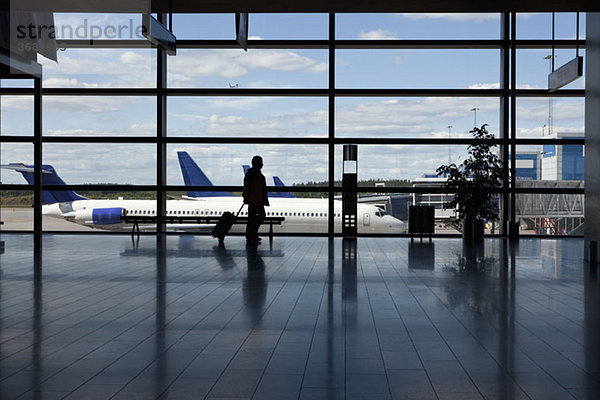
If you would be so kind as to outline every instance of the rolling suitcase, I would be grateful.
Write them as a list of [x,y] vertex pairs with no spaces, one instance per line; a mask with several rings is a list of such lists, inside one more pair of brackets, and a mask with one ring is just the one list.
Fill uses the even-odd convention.
[[243,203],[236,215],[228,211],[224,212],[215,226],[212,231],[212,236],[218,239],[220,244],[222,244],[225,237],[230,230],[236,219],[239,215],[244,205]]

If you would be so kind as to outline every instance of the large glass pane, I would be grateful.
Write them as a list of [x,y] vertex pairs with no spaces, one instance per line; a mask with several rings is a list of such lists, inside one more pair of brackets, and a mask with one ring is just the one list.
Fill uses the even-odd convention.
[[[386,186],[412,186],[414,182],[423,180],[437,182],[440,178],[436,178],[436,170],[441,164],[460,163],[467,156],[467,146],[461,145],[358,145],[358,177],[359,185],[372,186],[379,184]],[[342,171],[343,146],[339,144],[336,148],[335,175],[336,183],[341,185]]]
[[328,56],[326,50],[249,49],[245,51],[241,49],[207,49],[203,50],[189,49],[181,49],[176,56],[169,59],[168,72],[168,86],[173,87],[247,88],[317,88],[328,87]]
[[[517,51],[517,88],[522,89],[548,89],[548,75],[552,70],[551,62],[552,60],[552,53],[551,49],[523,49]],[[573,49],[555,49],[555,70],[575,58],[577,50]],[[583,76],[560,89],[585,89],[585,81]],[[580,48],[579,55],[585,57],[585,50]],[[585,75],[585,66],[583,74]]]
[[168,185],[183,185],[184,183],[178,157],[178,152],[187,152],[214,185],[224,185],[229,186],[242,185],[244,174],[242,166],[250,164],[253,156],[258,155],[262,156],[264,163],[263,173],[266,177],[268,185],[273,185],[273,177],[277,176],[288,186],[306,184],[313,182],[324,182],[327,178],[327,145],[247,144],[232,145],[210,144],[196,145],[188,144],[170,144],[166,147],[168,151],[167,164]]
[[156,184],[156,145],[150,144],[128,144],[106,143],[101,146],[94,144],[47,143],[43,147],[43,163],[53,166],[57,174],[68,184],[86,184],[90,183],[103,184]]
[[173,32],[178,39],[193,39],[204,40],[217,39],[230,40],[235,39],[235,14],[185,14],[177,13],[173,15]]
[[336,39],[498,39],[500,35],[500,14],[496,13],[405,13],[370,14],[361,13],[349,14],[336,14]]
[[33,136],[34,106],[33,96],[24,96],[2,95],[0,98],[0,135],[5,136]]
[[[516,215],[520,226],[520,233],[524,235],[584,235],[584,194],[533,194],[521,193],[517,195],[517,211]],[[583,187],[581,182],[563,182],[559,187]]]
[[423,98],[359,98],[341,97],[336,100],[336,113],[335,120],[337,137],[350,137],[363,138],[367,137],[380,138],[393,137],[404,138],[411,137],[434,138],[471,138],[470,131],[475,124],[479,125],[488,124],[488,130],[499,137],[499,98],[491,98],[427,97]]
[[144,11],[148,12],[149,10],[140,10],[141,14],[113,13],[54,13],[55,34],[58,40],[64,39],[71,40],[138,40],[146,42],[146,40],[142,33],[142,22],[141,15]]
[[43,87],[81,87],[85,88],[108,87],[156,87],[156,51],[152,49],[117,49],[95,48],[76,49],[70,48],[57,52],[58,63],[44,58],[40,60],[43,66],[44,74]]
[[251,13],[249,16],[249,39],[265,39],[269,40],[274,39],[328,39],[328,14],[291,14],[287,13],[267,14],[261,14]]
[[342,88],[498,88],[500,65],[499,50],[480,49],[476,50],[361,50],[336,50],[336,86]]
[[110,96],[44,96],[43,101],[44,135],[51,136],[156,136],[156,97]]
[[24,230],[29,231],[33,230],[33,191],[11,190],[0,190],[0,221],[4,222],[0,226],[0,231],[19,230]]
[[[14,163],[18,164],[33,165],[33,145],[28,143],[8,143],[0,143],[0,164],[9,164]],[[0,182],[6,184],[26,184],[28,183],[22,174],[12,169],[0,168]]]
[[0,79],[0,87],[7,88],[17,87],[20,88],[33,88],[34,84],[32,79]]
[[[585,153],[584,145],[555,145],[550,143],[536,146],[518,146],[517,153],[516,175],[519,182],[526,187],[541,187],[546,188],[567,187],[578,187],[583,184],[585,179],[584,168]],[[576,133],[561,135],[561,138],[583,138]]]
[[[156,217],[156,199],[155,192],[145,191],[103,191],[83,190],[78,192],[66,191],[49,191],[49,196],[61,199],[71,198],[75,201],[64,202],[60,206],[52,203],[42,206],[43,218],[43,229],[55,231],[89,231],[109,233],[114,232],[132,231],[134,224],[124,221],[124,217]],[[139,224],[140,231],[147,232],[156,232],[156,224],[148,222]]]
[[585,100],[583,97],[579,98],[557,98],[550,97],[546,98],[517,98],[517,137],[526,138],[540,137],[553,138],[584,137],[584,131],[585,119],[584,115],[585,109]]
[[[552,13],[517,13],[517,39],[544,39],[548,40],[552,38]],[[576,13],[555,13],[555,39],[576,39]],[[580,39],[585,39],[586,21],[585,13],[580,13],[579,34]]]
[[328,120],[327,113],[327,98],[303,97],[299,98],[287,97],[184,97],[168,97],[168,136],[175,136],[267,137],[326,137]]

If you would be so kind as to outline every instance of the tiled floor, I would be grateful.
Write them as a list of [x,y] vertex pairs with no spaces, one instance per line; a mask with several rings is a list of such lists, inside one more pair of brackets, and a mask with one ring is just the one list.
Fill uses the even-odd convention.
[[0,399],[199,399],[203,398],[270,399],[600,399],[600,283],[582,262],[583,241],[524,239],[515,247],[500,239],[487,240],[483,249],[463,249],[461,239],[435,239],[432,245],[401,239],[362,238],[356,244],[319,238],[276,238],[273,245],[263,244],[256,250],[248,249],[240,238],[227,239],[226,248],[218,248],[214,240],[204,237],[141,238],[136,245],[128,236],[45,236],[41,271],[34,268],[30,235],[2,235],[7,250],[0,257]]

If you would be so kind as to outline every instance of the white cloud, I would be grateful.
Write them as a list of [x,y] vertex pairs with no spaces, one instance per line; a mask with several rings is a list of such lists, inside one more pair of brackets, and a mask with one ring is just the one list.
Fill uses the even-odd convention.
[[336,129],[340,134],[354,136],[374,135],[384,137],[429,136],[448,125],[455,125],[453,132],[468,132],[472,127],[470,123],[472,114],[469,110],[475,106],[479,108],[481,117],[487,113],[498,111],[498,101],[494,99],[446,98],[435,98],[431,97],[420,99],[394,99],[365,102],[351,107],[339,107],[336,116]]
[[241,76],[247,73],[246,69],[238,63],[237,64],[231,59],[223,56],[219,53],[213,53],[203,52],[199,53],[193,52],[182,52],[171,60],[169,68],[175,79],[179,78],[185,81],[195,77],[219,76],[225,78],[232,78]]
[[13,96],[7,95],[2,97],[2,107],[3,111],[12,109],[21,110],[33,110],[33,97],[27,96]]
[[44,109],[48,110],[64,112],[83,113],[107,113],[119,111],[128,106],[132,100],[128,98],[120,97],[104,97],[100,96],[96,97],[87,97],[83,98],[77,97],[47,96],[44,100]]
[[141,54],[133,52],[134,51],[127,51],[120,55],[120,59],[123,64],[134,65],[138,65],[146,63],[149,61],[147,57]]
[[358,39],[365,40],[395,40],[399,38],[396,35],[386,30],[380,29],[375,30],[367,31],[361,30],[358,35]]
[[194,78],[203,77],[212,77],[233,78],[246,75],[250,69],[262,69],[278,71],[303,71],[315,73],[321,73],[327,71],[328,63],[320,63],[315,59],[301,55],[293,51],[277,50],[250,50],[247,52],[227,49],[225,50],[180,52],[177,57],[172,58],[170,69],[172,74],[171,79],[182,84],[190,83]]
[[247,109],[254,108],[260,105],[263,105],[268,102],[273,100],[273,98],[265,97],[253,97],[237,98],[225,98],[209,99],[208,103],[211,107],[231,109]]
[[81,85],[76,78],[51,77],[43,79],[43,86],[46,87],[80,87]]
[[109,129],[105,130],[80,128],[70,129],[47,129],[44,133],[45,136],[156,136],[156,125],[153,123],[143,123],[141,124],[133,124],[124,129]]
[[498,89],[500,88],[500,84],[498,83],[476,83],[468,86],[469,89]]
[[[250,68],[262,68],[283,71],[292,71],[307,70],[311,71],[311,69],[318,65],[317,61],[311,58],[303,56],[291,51],[279,50],[257,50],[253,52],[245,52],[237,57],[236,58],[241,64]],[[320,67],[315,72],[321,72],[324,70]]]

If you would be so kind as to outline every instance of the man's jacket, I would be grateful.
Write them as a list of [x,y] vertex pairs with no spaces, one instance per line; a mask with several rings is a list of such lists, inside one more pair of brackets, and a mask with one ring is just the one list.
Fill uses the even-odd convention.
[[243,195],[244,203],[253,206],[269,206],[269,204],[266,187],[266,181],[264,175],[258,170],[254,168],[250,168],[245,175],[244,180],[244,184]]

